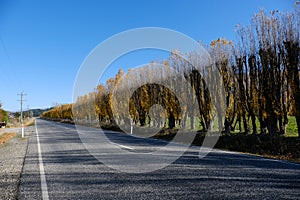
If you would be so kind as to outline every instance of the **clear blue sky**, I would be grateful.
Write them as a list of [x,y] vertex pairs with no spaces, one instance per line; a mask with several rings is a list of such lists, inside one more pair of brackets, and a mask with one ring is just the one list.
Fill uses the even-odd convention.
[[[140,27],[162,27],[177,30],[191,37],[196,40],[200,40],[208,44],[212,40],[223,37],[231,40],[235,39],[234,26],[239,23],[248,25],[252,16],[262,8],[267,11],[278,9],[288,11],[292,9],[294,0],[245,0],[241,1],[235,0],[147,0],[128,1],[122,0],[101,0],[95,1],[89,0],[85,1],[73,0],[22,0],[17,1],[9,0],[0,0],[0,87],[0,99],[4,109],[11,111],[18,111],[20,107],[17,94],[23,90],[27,93],[25,107],[36,108],[50,107],[55,103],[68,103],[72,102],[73,85],[78,69],[85,58],[94,47],[107,38],[122,31]],[[149,52],[145,51],[134,56],[129,55],[115,62],[107,73],[106,77],[113,76],[114,71],[121,67],[126,69],[152,60],[162,59],[164,54],[157,52]]]

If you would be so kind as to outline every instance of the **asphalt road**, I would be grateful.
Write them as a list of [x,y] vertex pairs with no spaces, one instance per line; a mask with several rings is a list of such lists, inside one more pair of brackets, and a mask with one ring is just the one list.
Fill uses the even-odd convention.
[[[203,158],[199,158],[197,148],[191,148],[175,162],[161,169],[145,173],[131,173],[121,172],[104,164],[109,160],[115,160],[114,166],[121,165],[126,161],[126,153],[120,162],[111,154],[97,154],[97,158],[104,157],[103,162],[90,154],[83,145],[74,126],[70,125],[46,121],[38,119],[36,123],[36,132],[30,138],[19,189],[19,199],[300,199],[300,165],[292,163],[230,152],[214,151]],[[111,144],[131,153],[138,152],[150,153],[156,148],[167,144],[162,141],[137,138],[117,133],[107,132],[107,137],[111,140]],[[85,128],[86,131],[95,132],[98,130],[91,128]],[[138,160],[134,165],[139,165]],[[133,162],[129,158],[127,162]]]

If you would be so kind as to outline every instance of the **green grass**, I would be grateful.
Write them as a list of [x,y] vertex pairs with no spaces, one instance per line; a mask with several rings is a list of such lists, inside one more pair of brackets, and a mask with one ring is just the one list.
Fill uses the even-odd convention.
[[[288,119],[289,120],[286,130],[286,134],[283,136],[288,137],[297,137],[298,135],[298,131],[295,117],[293,116],[289,116]],[[256,118],[257,131],[260,132],[260,124],[258,118]],[[232,133],[239,133],[240,127],[239,129],[239,124],[237,124],[235,131]],[[252,131],[252,125],[251,127],[252,123],[250,118],[249,123],[250,128]],[[244,131],[244,129],[242,126],[242,131]]]
[[289,119],[289,122],[286,129],[286,134],[283,136],[288,137],[297,137],[298,135],[298,131],[295,117],[291,116],[287,119]]
[[[286,134],[283,136],[288,137],[298,137],[298,131],[295,117],[293,116],[289,116],[288,119],[289,120],[288,124],[286,128]],[[198,118],[195,118],[195,127],[199,130],[201,130],[202,129],[200,121]],[[190,117],[187,118],[187,119],[185,131],[191,131],[190,126]],[[237,123],[235,130],[232,132],[231,133],[235,134],[239,134],[240,132],[240,130],[239,123]],[[218,130],[218,121],[217,119],[213,121],[213,130]],[[258,133],[260,133],[260,124],[258,118],[256,118],[256,124]],[[252,124],[251,119],[249,119],[248,124],[250,129],[250,133],[252,133]],[[241,127],[241,132],[243,132],[245,131],[243,127]],[[168,119],[166,119],[166,123],[168,123]]]

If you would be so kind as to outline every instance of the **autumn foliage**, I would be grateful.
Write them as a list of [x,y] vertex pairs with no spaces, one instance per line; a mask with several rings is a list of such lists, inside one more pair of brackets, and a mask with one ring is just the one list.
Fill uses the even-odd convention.
[[[133,124],[137,126],[179,128],[207,131],[213,124],[213,119],[217,114],[215,110],[225,108],[225,118],[220,128],[224,134],[229,134],[238,129],[241,133],[284,134],[286,130],[289,115],[295,116],[300,138],[300,66],[299,61],[300,57],[299,16],[299,8],[295,8],[295,10],[289,13],[272,12],[268,15],[262,10],[252,18],[251,25],[246,27],[238,25],[236,30],[238,40],[234,42],[221,38],[211,42],[207,47],[212,59],[211,65],[202,67],[201,57],[193,52],[184,54],[189,59],[182,59],[177,51],[171,53],[169,59],[160,63],[162,71],[158,69],[151,71],[151,63],[142,71],[131,69],[125,74],[121,68],[115,77],[107,80],[105,85],[100,83],[94,91],[79,98],[74,104],[61,105],[43,114],[44,118],[65,119],[73,120],[80,123],[96,124],[127,125]],[[223,85],[224,91],[217,87],[216,93],[212,95],[205,79],[206,74],[217,72],[220,74],[220,80],[215,80],[214,84]],[[145,84],[130,92],[130,88],[135,88],[138,82],[148,81],[153,79],[160,79],[161,84],[153,83]],[[176,72],[178,80],[174,81],[166,74],[168,70]],[[178,81],[182,78],[190,85],[184,88]],[[219,101],[223,98],[224,104],[217,105],[213,96],[217,96]],[[164,86],[165,82],[174,87],[175,92]],[[128,106],[122,107],[122,99],[128,99]],[[156,111],[152,113],[151,108],[157,104],[163,108],[155,107]],[[132,76],[124,81],[121,77]],[[122,87],[117,85],[122,80]],[[179,98],[184,103],[180,106]],[[122,116],[128,111],[129,116]],[[120,101],[116,105],[114,101]]]

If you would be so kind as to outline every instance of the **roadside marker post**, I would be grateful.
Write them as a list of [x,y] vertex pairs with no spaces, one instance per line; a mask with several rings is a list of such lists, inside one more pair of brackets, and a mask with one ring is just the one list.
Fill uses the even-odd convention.
[[133,121],[134,120],[130,119],[130,126],[131,124],[130,132],[131,136],[133,133]]
[[22,138],[24,138],[24,131],[25,133],[24,128],[23,119],[22,121],[22,126],[21,124],[22,129],[21,127],[22,131]]

